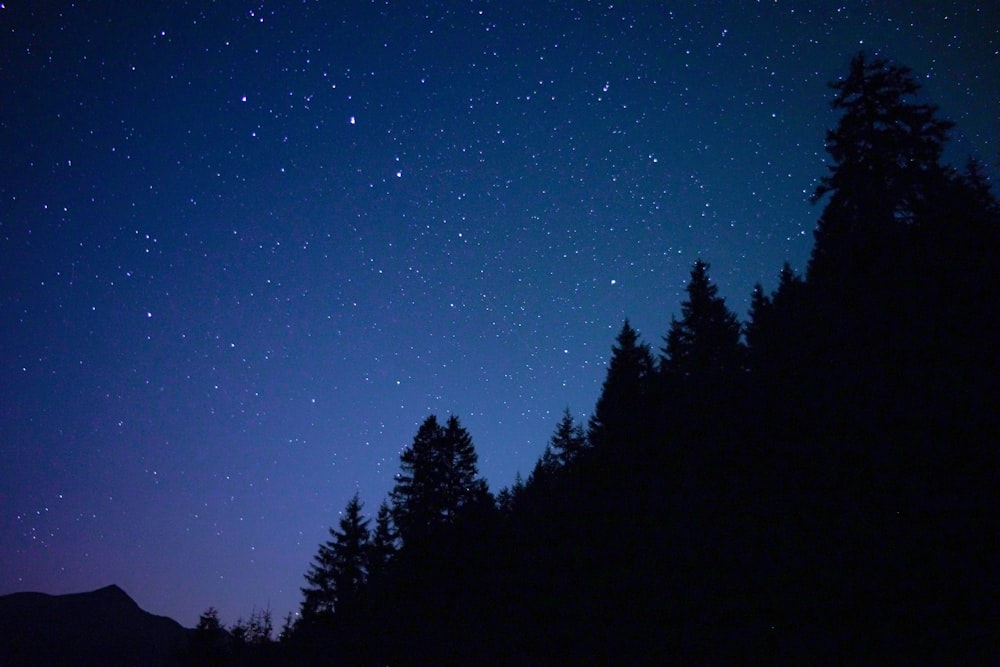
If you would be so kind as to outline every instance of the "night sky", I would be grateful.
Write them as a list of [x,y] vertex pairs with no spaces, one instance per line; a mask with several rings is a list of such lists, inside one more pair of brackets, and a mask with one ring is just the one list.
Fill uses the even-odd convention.
[[783,260],[804,270],[819,209],[806,201],[825,169],[824,132],[835,123],[826,82],[845,73],[851,56],[861,49],[912,66],[944,117],[957,122],[948,158],[960,165],[970,153],[994,166],[1000,146],[1000,13],[994,2],[712,2],[698,3],[576,2],[5,2],[0,13],[0,591],[79,592],[117,582],[144,608],[192,627],[208,605],[217,607],[225,624],[269,605],[276,620],[299,605],[303,573],[355,490],[373,514],[393,483],[400,455],[427,414],[457,414],[474,439],[482,472],[495,492],[530,470],[567,406],[583,421],[597,400],[614,337],[626,316],[656,349],[678,307],[694,259],[704,258],[730,307],[744,319],[754,282],[773,288]]

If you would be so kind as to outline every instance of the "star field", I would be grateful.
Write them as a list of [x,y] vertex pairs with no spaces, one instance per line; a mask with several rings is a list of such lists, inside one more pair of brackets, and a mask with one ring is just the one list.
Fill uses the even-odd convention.
[[754,282],[773,289],[783,260],[803,270],[819,210],[806,202],[825,169],[824,131],[834,123],[826,83],[843,73],[851,56],[861,48],[911,66],[924,83],[924,96],[957,124],[950,150],[957,165],[971,153],[992,166],[1000,146],[1000,17],[991,3],[948,2],[897,8],[866,2],[715,3],[670,9],[663,3],[259,2],[0,3],[0,69],[5,80],[0,131],[0,591],[73,592],[118,583],[146,609],[190,625],[212,604],[227,623],[269,605],[277,618],[298,605],[303,574],[319,543],[356,489],[372,514],[393,483],[400,455],[427,414],[457,414],[473,436],[483,473],[495,492],[531,469],[566,406],[584,419],[597,398],[615,334],[626,315],[655,348],[678,308],[693,260],[704,258],[730,307],[744,317]]

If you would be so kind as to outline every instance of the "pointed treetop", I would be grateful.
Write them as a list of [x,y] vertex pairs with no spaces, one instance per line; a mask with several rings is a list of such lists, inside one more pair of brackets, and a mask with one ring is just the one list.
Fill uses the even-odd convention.
[[837,93],[831,104],[832,109],[843,112],[836,128],[827,132],[826,149],[834,162],[810,198],[815,203],[829,193],[852,197],[862,194],[889,198],[884,204],[891,207],[905,206],[913,184],[913,174],[937,167],[948,132],[955,124],[935,117],[939,108],[933,105],[911,101],[921,89],[910,68],[892,64],[882,57],[869,60],[862,51],[852,59],[847,77],[828,84]]
[[400,458],[402,470],[396,476],[396,483],[390,494],[392,505],[392,519],[404,544],[411,538],[427,534],[429,529],[442,524],[453,522],[460,511],[481,501],[487,492],[485,481],[479,477],[477,462],[478,458],[470,435],[455,415],[450,416],[443,428],[432,414],[420,426],[412,444],[404,450]]
[[939,162],[953,122],[937,118],[937,106],[913,101],[920,88],[911,70],[880,58],[870,59],[860,52],[851,62],[847,76],[828,85],[837,93],[830,106],[841,113],[837,127],[827,132],[825,146],[832,162],[810,198],[814,204],[829,196],[814,233],[815,241],[807,271],[810,281],[818,280],[829,288],[840,289],[848,278],[879,271],[876,264],[880,255],[891,251],[891,238],[900,226],[914,223],[925,206],[930,186],[945,181],[947,171]]
[[639,341],[639,334],[626,319],[612,349],[612,353],[602,391],[588,425],[588,441],[595,446],[607,441],[610,434],[617,433],[616,438],[621,439],[631,426],[626,426],[644,418],[644,410],[651,392],[654,364],[649,345]]
[[718,295],[718,288],[710,280],[708,274],[709,264],[699,259],[693,265],[687,289],[688,298],[681,304],[682,319],[672,318],[671,327],[665,339],[666,345],[663,349],[659,367],[665,375],[680,378],[713,375],[724,375],[736,370],[741,355],[740,340],[741,329],[737,316],[726,307],[724,299]]

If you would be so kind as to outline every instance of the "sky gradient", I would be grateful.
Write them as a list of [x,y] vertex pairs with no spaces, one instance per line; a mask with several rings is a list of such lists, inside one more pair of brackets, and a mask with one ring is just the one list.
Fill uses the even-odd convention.
[[210,604],[226,624],[268,605],[277,619],[298,605],[308,563],[356,490],[372,515],[391,487],[401,454],[427,414],[456,415],[470,432],[493,492],[530,471],[566,406],[584,420],[597,399],[614,336],[626,317],[658,349],[696,258],[704,258],[730,307],[744,319],[754,282],[773,289],[782,261],[804,269],[819,209],[806,201],[825,169],[824,132],[835,123],[826,82],[843,74],[859,49],[911,66],[943,117],[957,122],[948,156],[956,164],[975,154],[995,170],[1000,142],[1000,11],[990,2],[499,3],[495,2],[4,2],[0,2],[0,527],[0,591],[79,592],[116,582],[147,610],[191,626]]

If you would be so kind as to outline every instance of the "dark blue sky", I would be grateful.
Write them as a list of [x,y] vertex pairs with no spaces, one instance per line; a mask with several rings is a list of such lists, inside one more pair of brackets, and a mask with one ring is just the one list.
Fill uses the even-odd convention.
[[823,132],[834,124],[826,82],[841,75],[860,48],[912,66],[944,117],[957,121],[951,159],[961,163],[970,152],[994,165],[1000,143],[1000,19],[994,3],[751,2],[670,3],[324,2],[4,2],[0,3],[0,585],[0,594],[27,589],[61,594],[118,583],[145,608],[192,626],[210,604],[220,609],[224,623],[269,604],[277,618],[296,607],[308,562],[355,490],[373,513],[392,485],[399,455],[427,414],[457,414],[473,436],[483,473],[495,491],[530,470],[566,406],[584,420],[597,398],[613,339],[626,315],[655,348],[677,312],[691,263],[703,257],[731,308],[743,318],[754,282],[773,287],[783,260],[804,268],[818,211],[806,199],[824,172]]

